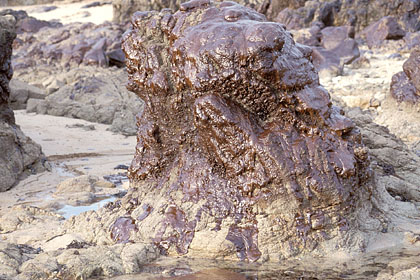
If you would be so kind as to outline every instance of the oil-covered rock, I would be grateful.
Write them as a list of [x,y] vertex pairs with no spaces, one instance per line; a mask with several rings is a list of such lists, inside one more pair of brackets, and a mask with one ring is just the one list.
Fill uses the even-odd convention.
[[[352,217],[360,193],[365,191],[363,186],[369,179],[367,150],[361,142],[361,136],[351,120],[343,116],[339,108],[332,106],[328,92],[320,86],[317,74],[311,62],[311,49],[296,43],[280,24],[268,22],[263,15],[233,2],[217,2],[199,0],[183,3],[179,11],[173,14],[168,10],[157,12],[136,12],[132,19],[132,29],[126,33],[123,43],[129,76],[129,89],[138,94],[146,103],[144,113],[138,120],[138,142],[135,156],[129,171],[133,187],[123,201],[127,213],[134,217],[145,217],[136,221],[137,231],[133,231],[129,240],[151,239],[165,253],[228,257],[236,255],[243,260],[255,261],[261,258],[280,258],[312,250],[328,239],[345,234],[350,227],[357,227]],[[147,209],[155,209],[144,215],[144,203]]]

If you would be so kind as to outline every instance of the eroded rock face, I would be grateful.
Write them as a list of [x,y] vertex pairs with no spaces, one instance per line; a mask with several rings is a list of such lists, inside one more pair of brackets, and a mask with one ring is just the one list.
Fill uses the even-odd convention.
[[[122,232],[115,241],[121,242],[151,240],[164,252],[212,257],[237,255],[239,259],[255,261],[261,258],[279,258],[312,250],[327,240],[346,233],[349,227],[357,227],[353,219],[357,198],[368,178],[368,154],[352,121],[341,114],[340,109],[331,105],[329,93],[319,85],[318,76],[309,58],[311,53],[309,48],[295,43],[290,35],[280,24],[268,22],[263,15],[232,2],[216,3],[202,0],[183,3],[180,10],[174,14],[166,10],[160,12],[138,12],[132,17],[133,27],[127,34],[123,43],[129,76],[129,87],[147,103],[142,117],[138,119],[138,142],[135,156],[129,171],[133,187],[124,199],[120,216],[111,227],[111,232]],[[125,224],[130,224],[130,231],[125,231]]]
[[39,163],[39,160],[42,155],[41,147],[35,143],[29,138],[25,136],[17,125],[16,126],[13,112],[9,106],[10,91],[9,82],[13,75],[13,71],[11,66],[12,44],[16,36],[14,29],[15,18],[11,16],[2,16],[0,19],[0,179],[0,191],[6,191],[16,183],[20,176],[25,170],[29,170],[33,172],[42,168]]
[[417,104],[420,99],[420,77],[419,79],[420,71],[420,50],[414,50],[410,55],[409,59],[404,63],[403,67],[403,71],[399,72],[392,77],[391,87],[390,91],[392,96],[399,102],[408,102],[413,104]]

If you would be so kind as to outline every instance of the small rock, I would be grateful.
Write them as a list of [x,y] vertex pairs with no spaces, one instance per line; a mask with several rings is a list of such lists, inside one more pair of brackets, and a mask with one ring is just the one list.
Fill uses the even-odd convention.
[[86,131],[91,131],[96,130],[96,127],[93,125],[86,125],[78,123],[77,124],[69,125],[64,126],[67,128],[81,128]]
[[46,100],[39,99],[35,99],[31,98],[27,100],[26,112],[31,113],[46,114],[47,112],[47,105],[45,101]]
[[339,43],[335,48],[330,50],[338,56],[344,64],[349,64],[353,62],[355,60],[360,57],[360,53],[357,42],[353,39],[348,38]]
[[37,7],[30,10],[30,13],[42,13],[49,12],[53,10],[57,9],[57,6],[40,6],[42,7]]
[[122,164],[120,164],[115,167],[114,168],[114,169],[118,169],[127,170],[129,169],[129,166]]
[[372,107],[376,108],[380,106],[381,104],[381,102],[377,99],[374,97],[370,100],[370,107]]
[[55,92],[65,85],[65,83],[59,80],[55,79],[47,86],[46,91],[47,89],[47,95],[49,95]]
[[83,242],[83,240],[79,235],[75,234],[63,234],[65,235],[58,236],[48,241],[42,248],[45,252],[53,251],[61,249],[65,249],[71,244],[75,241],[79,242]]
[[68,179],[62,182],[58,185],[56,190],[55,195],[68,193],[67,194],[82,192],[95,192],[95,187],[105,187],[109,188],[111,187],[115,187],[115,185],[109,182],[102,180],[95,176],[89,175],[85,175],[77,177]]
[[339,57],[333,52],[320,47],[314,47],[312,54],[312,60],[315,67],[319,72],[319,78],[334,77],[342,74],[343,70],[343,66],[341,62]]
[[122,68],[120,67],[125,67],[125,55],[119,47],[118,49],[114,50],[111,51],[106,53],[107,59],[108,57],[109,65],[111,66],[115,65],[116,66]]
[[101,2],[97,1],[90,3],[85,5],[81,7],[81,9],[85,9],[89,8],[96,7],[103,5]]
[[410,55],[409,59],[403,64],[403,69],[406,74],[414,86],[417,90],[419,97],[420,95],[420,50],[414,50]]
[[27,100],[31,98],[36,99],[44,99],[45,97],[45,92],[38,88],[16,79],[12,79],[9,84],[11,93],[10,98],[11,105],[13,109],[24,109],[26,108]]
[[[363,56],[361,56],[353,61],[353,62],[348,66],[353,69],[358,69],[368,67],[370,66],[370,61],[367,57]],[[365,76],[363,77],[368,78],[369,76],[369,74],[365,74]]]
[[416,33],[408,32],[403,38],[406,44],[406,49],[408,50],[412,50],[418,48],[420,48],[420,32],[414,32]]
[[394,53],[390,55],[389,54],[388,59],[395,59],[399,60],[403,58],[402,57],[401,54],[397,53]]
[[409,58],[403,65],[403,71],[396,74],[392,77],[391,87],[390,91],[392,96],[399,102],[405,101],[414,104],[418,103],[420,99],[420,50],[414,50],[411,54]]

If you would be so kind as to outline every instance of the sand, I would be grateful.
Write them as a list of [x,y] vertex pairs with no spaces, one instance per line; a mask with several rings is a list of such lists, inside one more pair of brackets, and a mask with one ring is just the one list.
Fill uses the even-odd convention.
[[[107,131],[108,125],[93,123],[82,120],[44,115],[29,114],[22,110],[15,111],[16,121],[21,127],[24,133],[42,146],[43,151],[51,165],[51,171],[33,175],[19,182],[16,186],[0,195],[0,217],[3,210],[19,204],[38,206],[45,205],[46,201],[51,199],[51,195],[55,191],[57,184],[66,179],[81,175],[95,175],[101,177],[123,171],[114,169],[118,164],[129,166],[133,156],[136,142],[136,136],[127,137]],[[87,130],[84,128],[94,126],[95,130]]]

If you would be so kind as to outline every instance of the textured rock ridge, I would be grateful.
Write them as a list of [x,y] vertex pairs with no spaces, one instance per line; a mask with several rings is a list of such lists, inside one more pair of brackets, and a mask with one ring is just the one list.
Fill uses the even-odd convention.
[[125,198],[123,208],[128,211],[116,220],[111,228],[112,236],[117,243],[152,239],[163,252],[204,256],[229,257],[236,254],[240,259],[253,261],[270,258],[280,258],[313,250],[327,240],[346,234],[349,227],[358,228],[353,215],[359,195],[366,190],[362,187],[369,179],[367,150],[361,142],[361,137],[351,120],[342,115],[339,108],[332,106],[328,92],[319,85],[318,76],[310,60],[311,49],[296,43],[280,24],[268,22],[263,15],[233,2],[215,2],[198,0],[184,3],[175,15],[168,10],[157,12],[136,12],[132,20],[133,28],[127,33],[123,43],[129,76],[129,89],[138,94],[146,103],[143,115],[138,120],[138,141],[135,157],[129,171],[133,188]]
[[39,164],[39,160],[42,155],[41,147],[35,143],[29,138],[25,136],[17,125],[16,126],[13,112],[9,106],[9,101],[10,93],[9,82],[13,75],[13,71],[11,66],[12,44],[16,36],[14,29],[15,19],[13,16],[0,17],[0,179],[0,192],[8,189],[14,185],[24,171],[29,169],[33,172],[42,167]]

